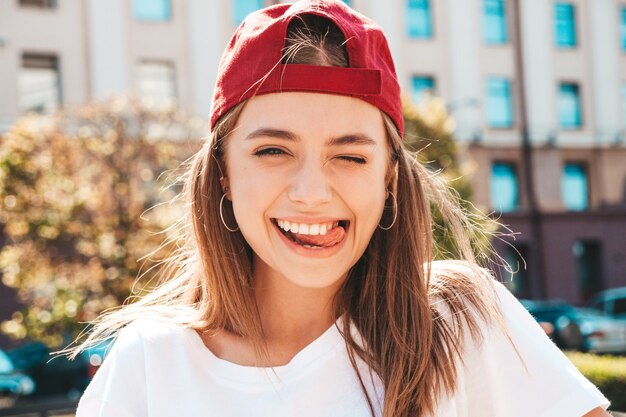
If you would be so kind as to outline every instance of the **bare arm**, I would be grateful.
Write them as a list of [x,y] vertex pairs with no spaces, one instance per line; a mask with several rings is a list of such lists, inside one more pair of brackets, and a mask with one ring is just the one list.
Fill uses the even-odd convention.
[[600,407],[598,407],[581,417],[611,417],[611,415],[610,414]]

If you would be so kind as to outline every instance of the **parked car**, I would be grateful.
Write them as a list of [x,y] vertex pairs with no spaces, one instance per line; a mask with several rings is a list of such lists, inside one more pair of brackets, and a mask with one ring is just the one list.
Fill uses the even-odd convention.
[[35,382],[31,377],[21,372],[17,371],[10,357],[2,350],[0,350],[0,408],[7,406],[11,406],[14,401],[21,396],[32,394],[35,390]]
[[584,349],[582,350],[598,353],[626,353],[626,319],[622,318],[617,318],[608,314],[595,310],[587,308],[578,308],[580,328],[585,340]]
[[104,360],[109,351],[112,347],[113,340],[109,339],[102,342],[83,351],[81,355],[86,362],[88,371],[89,380],[91,380],[100,366]]
[[[626,353],[626,320],[617,318],[603,312],[587,308],[577,308],[561,300],[535,301],[531,300],[519,300],[542,326],[547,333],[561,349],[588,351],[598,353]],[[552,334],[548,331],[552,328]]]
[[108,350],[110,342],[107,341],[84,351],[73,361],[64,356],[51,356],[49,347],[40,342],[31,342],[6,352],[9,358],[21,372],[30,376],[36,383],[36,390],[30,394],[39,397],[58,395],[65,396],[70,399],[78,399],[93,377],[97,369],[102,362]]
[[603,291],[597,294],[590,302],[589,307],[595,310],[601,311],[617,318],[626,318],[626,287],[621,287]]
[[569,350],[584,350],[584,338],[580,328],[578,313],[575,307],[561,300],[547,300],[543,301],[527,300],[519,300],[537,321],[559,348]]

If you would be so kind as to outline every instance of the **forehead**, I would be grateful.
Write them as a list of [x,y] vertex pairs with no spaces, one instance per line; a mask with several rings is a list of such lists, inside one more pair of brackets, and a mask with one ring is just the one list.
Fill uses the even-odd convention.
[[374,106],[362,100],[346,96],[318,93],[296,92],[284,92],[260,95],[249,99],[238,118],[237,127],[237,136],[245,135],[254,130],[261,128],[267,128],[287,130],[303,137],[325,139],[332,136],[363,133],[381,144],[385,143],[385,132],[383,119],[380,110]]

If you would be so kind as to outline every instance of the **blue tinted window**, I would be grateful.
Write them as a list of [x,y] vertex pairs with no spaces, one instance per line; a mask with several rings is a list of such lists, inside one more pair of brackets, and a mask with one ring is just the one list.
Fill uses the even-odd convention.
[[410,37],[417,38],[430,38],[432,35],[432,26],[431,19],[432,19],[429,0],[408,0],[407,22],[408,26],[408,33]]
[[133,14],[136,19],[144,21],[165,21],[171,19],[171,7],[170,0],[133,0]]
[[579,89],[578,85],[574,83],[561,83],[559,89],[559,116],[560,126],[564,128],[576,128],[582,126],[581,107]]
[[412,98],[415,104],[421,101],[426,93],[434,93],[435,86],[435,82],[433,77],[421,76],[414,76],[412,79]]
[[555,42],[558,47],[563,47],[568,48],[576,46],[576,33],[575,10],[573,5],[569,3],[556,3],[554,11],[555,15]]
[[504,78],[495,77],[487,78],[487,98],[486,102],[487,120],[489,126],[497,128],[507,128],[512,126],[513,122],[513,116],[511,90],[511,85],[510,81]]
[[351,0],[342,0],[346,5],[351,6]]
[[505,7],[504,0],[483,0],[484,21],[483,22],[483,33],[484,41],[488,44],[499,44],[506,43],[507,39],[507,31]]
[[620,27],[621,39],[622,49],[626,51],[626,7],[622,7],[621,10],[621,16]]
[[514,164],[508,163],[497,162],[492,165],[490,188],[491,206],[496,210],[503,212],[513,211],[517,209],[519,205],[519,195],[517,174]]
[[561,193],[563,202],[566,209],[574,211],[579,211],[587,209],[588,205],[588,187],[586,170],[584,165],[579,163],[568,163],[564,165],[561,180]]
[[263,0],[233,0],[233,10],[234,22],[237,26],[244,20],[247,15],[263,7]]

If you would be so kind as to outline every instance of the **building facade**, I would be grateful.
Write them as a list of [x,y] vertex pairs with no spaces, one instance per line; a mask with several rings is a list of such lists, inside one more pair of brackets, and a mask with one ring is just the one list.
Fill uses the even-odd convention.
[[[400,83],[406,95],[418,101],[427,90],[444,99],[457,125],[456,133],[466,162],[473,165],[474,205],[493,214],[519,234],[514,241],[496,242],[497,251],[514,265],[522,254],[529,268],[519,271],[508,285],[521,297],[546,298],[558,297],[581,305],[597,290],[626,285],[626,0],[521,0],[519,16],[513,0],[352,0],[344,2],[384,26],[395,59]],[[22,113],[32,111],[47,112],[120,93],[133,92],[154,105],[177,104],[192,114],[207,116],[219,58],[232,32],[248,12],[277,1],[247,0],[212,1],[200,0],[90,0],[79,2],[64,0],[5,0],[0,3],[0,131]],[[531,147],[531,177],[522,144],[521,74],[524,82],[526,126]],[[516,48],[521,48],[522,64],[516,67]],[[518,21],[520,38],[515,37]]]

